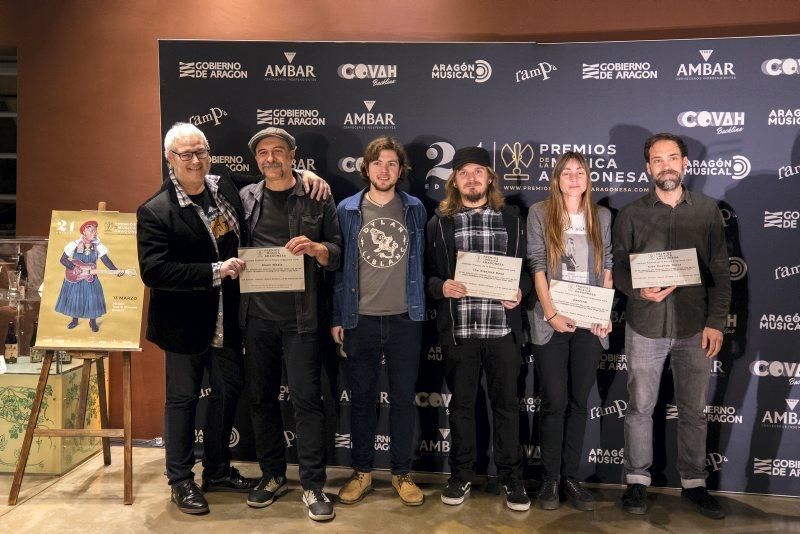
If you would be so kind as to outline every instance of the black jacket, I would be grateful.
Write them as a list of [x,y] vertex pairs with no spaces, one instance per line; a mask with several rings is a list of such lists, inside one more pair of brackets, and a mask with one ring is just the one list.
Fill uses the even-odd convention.
[[[455,226],[453,216],[443,216],[438,208],[427,224],[426,238],[427,294],[438,302],[437,325],[439,343],[443,345],[459,344],[454,334],[454,319],[456,311],[455,299],[443,297],[442,287],[445,281],[454,277],[456,263]],[[532,279],[526,265],[526,248],[525,223],[519,216],[518,207],[506,205],[502,210],[503,220],[508,236],[507,256],[519,257],[523,259],[519,285],[523,299],[529,294],[532,288]],[[505,309],[507,321],[511,328],[516,344],[523,344],[522,304],[511,310]]]
[[[201,353],[210,346],[216,325],[220,287],[213,287],[212,263],[229,259],[218,257],[209,232],[194,207],[180,208],[173,183],[169,179],[163,183],[160,191],[137,209],[137,223],[138,258],[143,282],[151,289],[146,337],[165,351],[193,354]],[[239,295],[239,282],[226,277],[222,283],[224,324],[224,345],[238,351],[241,347],[241,337],[238,321]],[[218,182],[219,192],[235,210],[239,223],[242,241],[246,240],[247,226],[244,222],[244,214],[238,191],[239,185],[230,177],[222,176]]]

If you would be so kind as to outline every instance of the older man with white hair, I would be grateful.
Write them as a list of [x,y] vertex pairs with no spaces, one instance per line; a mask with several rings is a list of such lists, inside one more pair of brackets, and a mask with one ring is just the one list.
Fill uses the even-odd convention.
[[208,504],[193,476],[196,409],[204,371],[208,371],[211,390],[209,395],[203,432],[203,491],[250,491],[258,480],[245,478],[230,464],[229,439],[243,382],[242,343],[238,320],[239,294],[238,276],[245,264],[235,256],[247,230],[238,189],[254,180],[239,175],[222,177],[210,174],[210,146],[203,132],[191,124],[177,123],[167,133],[164,140],[164,153],[169,169],[169,177],[157,193],[137,209],[138,253],[143,282],[151,289],[146,337],[165,351],[166,385],[165,425],[167,475],[171,489],[171,498],[181,512],[192,514],[208,513]]

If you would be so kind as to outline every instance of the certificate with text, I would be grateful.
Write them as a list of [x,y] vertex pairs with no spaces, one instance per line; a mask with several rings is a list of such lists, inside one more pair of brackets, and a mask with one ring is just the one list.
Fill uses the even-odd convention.
[[467,289],[467,296],[512,301],[516,300],[522,264],[521,258],[471,252],[458,251],[454,280],[465,285]]
[[246,262],[246,267],[240,274],[240,292],[245,293],[293,291],[305,291],[304,274],[304,255],[295,256],[284,247],[264,247],[262,248],[239,248],[238,257]]
[[591,329],[593,324],[607,325],[610,319],[614,296],[614,289],[557,280],[550,280],[550,296],[555,309],[560,315],[571,318],[579,328]]
[[655,287],[663,288],[671,286],[685,286],[701,284],[701,279],[696,250],[695,248],[683,249],[648,253],[630,254],[630,264],[633,289]]

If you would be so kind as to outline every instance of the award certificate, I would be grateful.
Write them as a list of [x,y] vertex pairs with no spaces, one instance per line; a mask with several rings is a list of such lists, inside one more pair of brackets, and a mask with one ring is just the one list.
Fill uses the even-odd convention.
[[522,264],[521,258],[471,252],[458,251],[454,280],[465,285],[467,289],[467,296],[512,301],[516,300]]
[[694,248],[647,253],[630,254],[630,262],[632,281],[632,285],[634,289],[653,287],[665,288],[671,286],[678,286],[699,285],[701,280],[696,251]]
[[607,325],[610,319],[615,290],[607,288],[558,280],[551,280],[549,286],[551,299],[555,309],[559,314],[574,320],[577,327],[591,329],[593,324]]
[[238,257],[246,262],[246,267],[240,274],[240,293],[291,291],[305,291],[304,276],[304,255],[296,256],[292,254],[284,247],[265,247],[263,248],[239,248]]

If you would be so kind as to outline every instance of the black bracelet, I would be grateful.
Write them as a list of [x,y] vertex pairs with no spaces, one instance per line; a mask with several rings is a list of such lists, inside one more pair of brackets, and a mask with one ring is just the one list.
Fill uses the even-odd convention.
[[554,312],[554,314],[549,318],[545,318],[545,321],[549,323],[549,321],[553,319],[557,314],[558,316],[558,312]]

